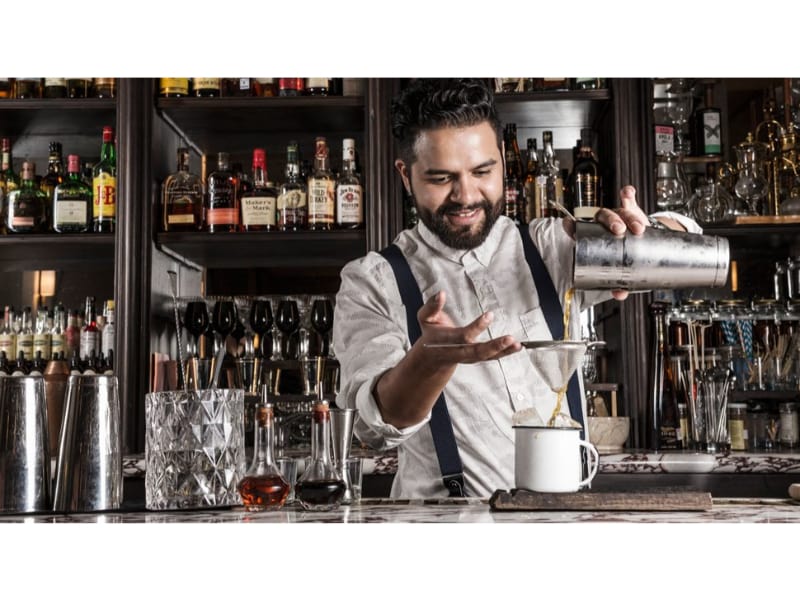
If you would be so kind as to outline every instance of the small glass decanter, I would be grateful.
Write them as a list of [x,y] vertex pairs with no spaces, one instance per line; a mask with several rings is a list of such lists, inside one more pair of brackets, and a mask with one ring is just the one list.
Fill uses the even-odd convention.
[[342,478],[335,469],[331,457],[331,443],[330,416],[328,402],[319,398],[314,404],[312,410],[312,430],[311,443],[312,457],[295,485],[295,494],[298,501],[305,510],[318,511],[332,510],[339,507],[346,490],[346,485]]
[[256,405],[254,449],[252,464],[238,485],[238,490],[247,511],[279,510],[284,505],[291,488],[282,475],[274,460],[274,414],[272,404],[266,402],[267,396],[267,386],[263,386],[262,401]]

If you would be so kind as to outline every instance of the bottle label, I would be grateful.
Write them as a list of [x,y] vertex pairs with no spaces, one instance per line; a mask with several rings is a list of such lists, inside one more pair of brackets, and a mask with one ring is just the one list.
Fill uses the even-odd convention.
[[239,221],[237,208],[209,208],[206,213],[206,221],[208,225],[237,225]]
[[16,352],[15,347],[16,346],[15,335],[10,333],[0,334],[0,352],[5,352],[7,360],[12,360],[16,356]]
[[93,350],[96,354],[99,348],[98,331],[86,330],[81,332],[80,337],[80,343],[79,354],[80,358],[85,359],[90,357]]
[[195,224],[195,219],[194,215],[190,213],[182,214],[173,214],[168,215],[167,220],[168,224]]
[[160,78],[160,94],[177,94],[188,95],[189,82],[188,78]]
[[363,189],[361,185],[353,184],[343,184],[337,187],[337,223],[342,224],[360,224],[364,221],[363,208]]
[[45,87],[66,87],[66,78],[44,78]]
[[55,203],[55,225],[86,225],[87,221],[87,201],[83,200],[60,200]]
[[506,185],[504,190],[505,204],[505,215],[514,220],[518,214],[518,201],[519,191],[516,186],[510,185]]
[[33,356],[35,357],[37,352],[41,352],[41,358],[45,360],[49,360],[51,356],[51,343],[50,334],[47,333],[41,334],[36,333],[33,337]]
[[730,450],[745,450],[744,421],[740,419],[729,419],[728,424],[730,440]]
[[214,89],[219,90],[220,86],[220,78],[194,78],[195,89]]
[[18,216],[14,215],[11,219],[11,228],[32,228],[35,224],[34,217],[22,216]]
[[276,199],[272,197],[244,197],[241,201],[242,224],[246,226],[257,225],[270,225],[274,226],[276,222]]
[[307,205],[307,196],[304,190],[298,189],[293,189],[279,195],[277,201],[277,209],[280,211],[290,211],[302,209],[304,212]]
[[590,207],[597,207],[599,177],[586,173],[583,174],[578,174],[575,178],[574,200],[575,206]]
[[319,224],[333,224],[334,220],[335,202],[335,194],[334,196],[335,183],[332,179],[318,178],[309,178],[309,205],[308,209],[309,221]]
[[50,351],[51,349],[51,356],[53,356],[57,353],[65,353],[66,350],[65,345],[65,335],[61,333],[52,333],[51,336]]
[[665,154],[674,152],[674,128],[669,126],[661,125],[655,125],[655,150],[656,154]]
[[719,112],[714,111],[704,113],[702,118],[703,124],[703,141],[705,154],[720,154],[722,149],[721,140],[721,116]]
[[306,78],[306,82],[305,84],[306,88],[328,88],[328,78]]
[[16,350],[17,354],[22,351],[26,360],[32,360],[34,356],[33,351],[33,334],[19,334],[17,338],[17,345]]
[[93,178],[93,218],[115,218],[116,194],[116,177],[108,173],[101,173]]

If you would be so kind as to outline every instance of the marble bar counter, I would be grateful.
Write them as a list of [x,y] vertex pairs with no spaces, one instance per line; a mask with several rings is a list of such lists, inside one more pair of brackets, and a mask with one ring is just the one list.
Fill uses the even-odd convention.
[[307,512],[296,506],[288,506],[276,511],[248,512],[241,507],[176,511],[111,511],[102,513],[13,515],[0,516],[0,523],[131,523],[135,524],[202,523],[349,523],[359,524],[382,523],[583,523],[587,522],[632,523],[800,523],[800,502],[790,499],[734,498],[714,498],[712,509],[700,511],[493,511],[486,498],[393,500],[385,498],[364,498],[360,503],[344,506],[325,512]]

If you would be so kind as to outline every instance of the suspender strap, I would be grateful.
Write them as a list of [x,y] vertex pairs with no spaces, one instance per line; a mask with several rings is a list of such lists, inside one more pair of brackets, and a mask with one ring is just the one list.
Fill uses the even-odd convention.
[[[461,497],[466,496],[464,484],[463,469],[444,395],[442,392],[433,407],[429,424],[444,484],[451,497]],[[421,335],[421,329],[416,314],[423,304],[421,291],[400,248],[394,244],[390,244],[380,252],[392,267],[406,312],[409,341],[413,345]]]
[[[525,257],[531,272],[548,327],[554,340],[559,340],[564,338],[563,311],[558,294],[541,256],[530,236],[527,224],[521,224],[519,228],[524,250]],[[570,378],[566,392],[570,416],[584,426],[583,419],[581,396],[577,370]],[[584,427],[581,431],[581,438],[585,438]]]

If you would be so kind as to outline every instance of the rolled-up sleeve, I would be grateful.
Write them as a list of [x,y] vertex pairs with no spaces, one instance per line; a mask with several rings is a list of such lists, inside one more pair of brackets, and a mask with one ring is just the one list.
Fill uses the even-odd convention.
[[[340,390],[336,399],[337,406],[358,409],[358,415],[354,428],[355,435],[362,442],[375,449],[382,450],[394,447],[413,435],[429,421],[430,413],[422,422],[406,428],[399,429],[383,421],[373,394],[374,387],[379,377],[398,363],[410,349],[405,318],[405,312],[391,267],[379,254],[373,252],[360,259],[348,263],[341,272],[341,285],[336,297],[333,338],[334,350],[340,364]],[[413,394],[413,385],[409,385],[409,394]]]

